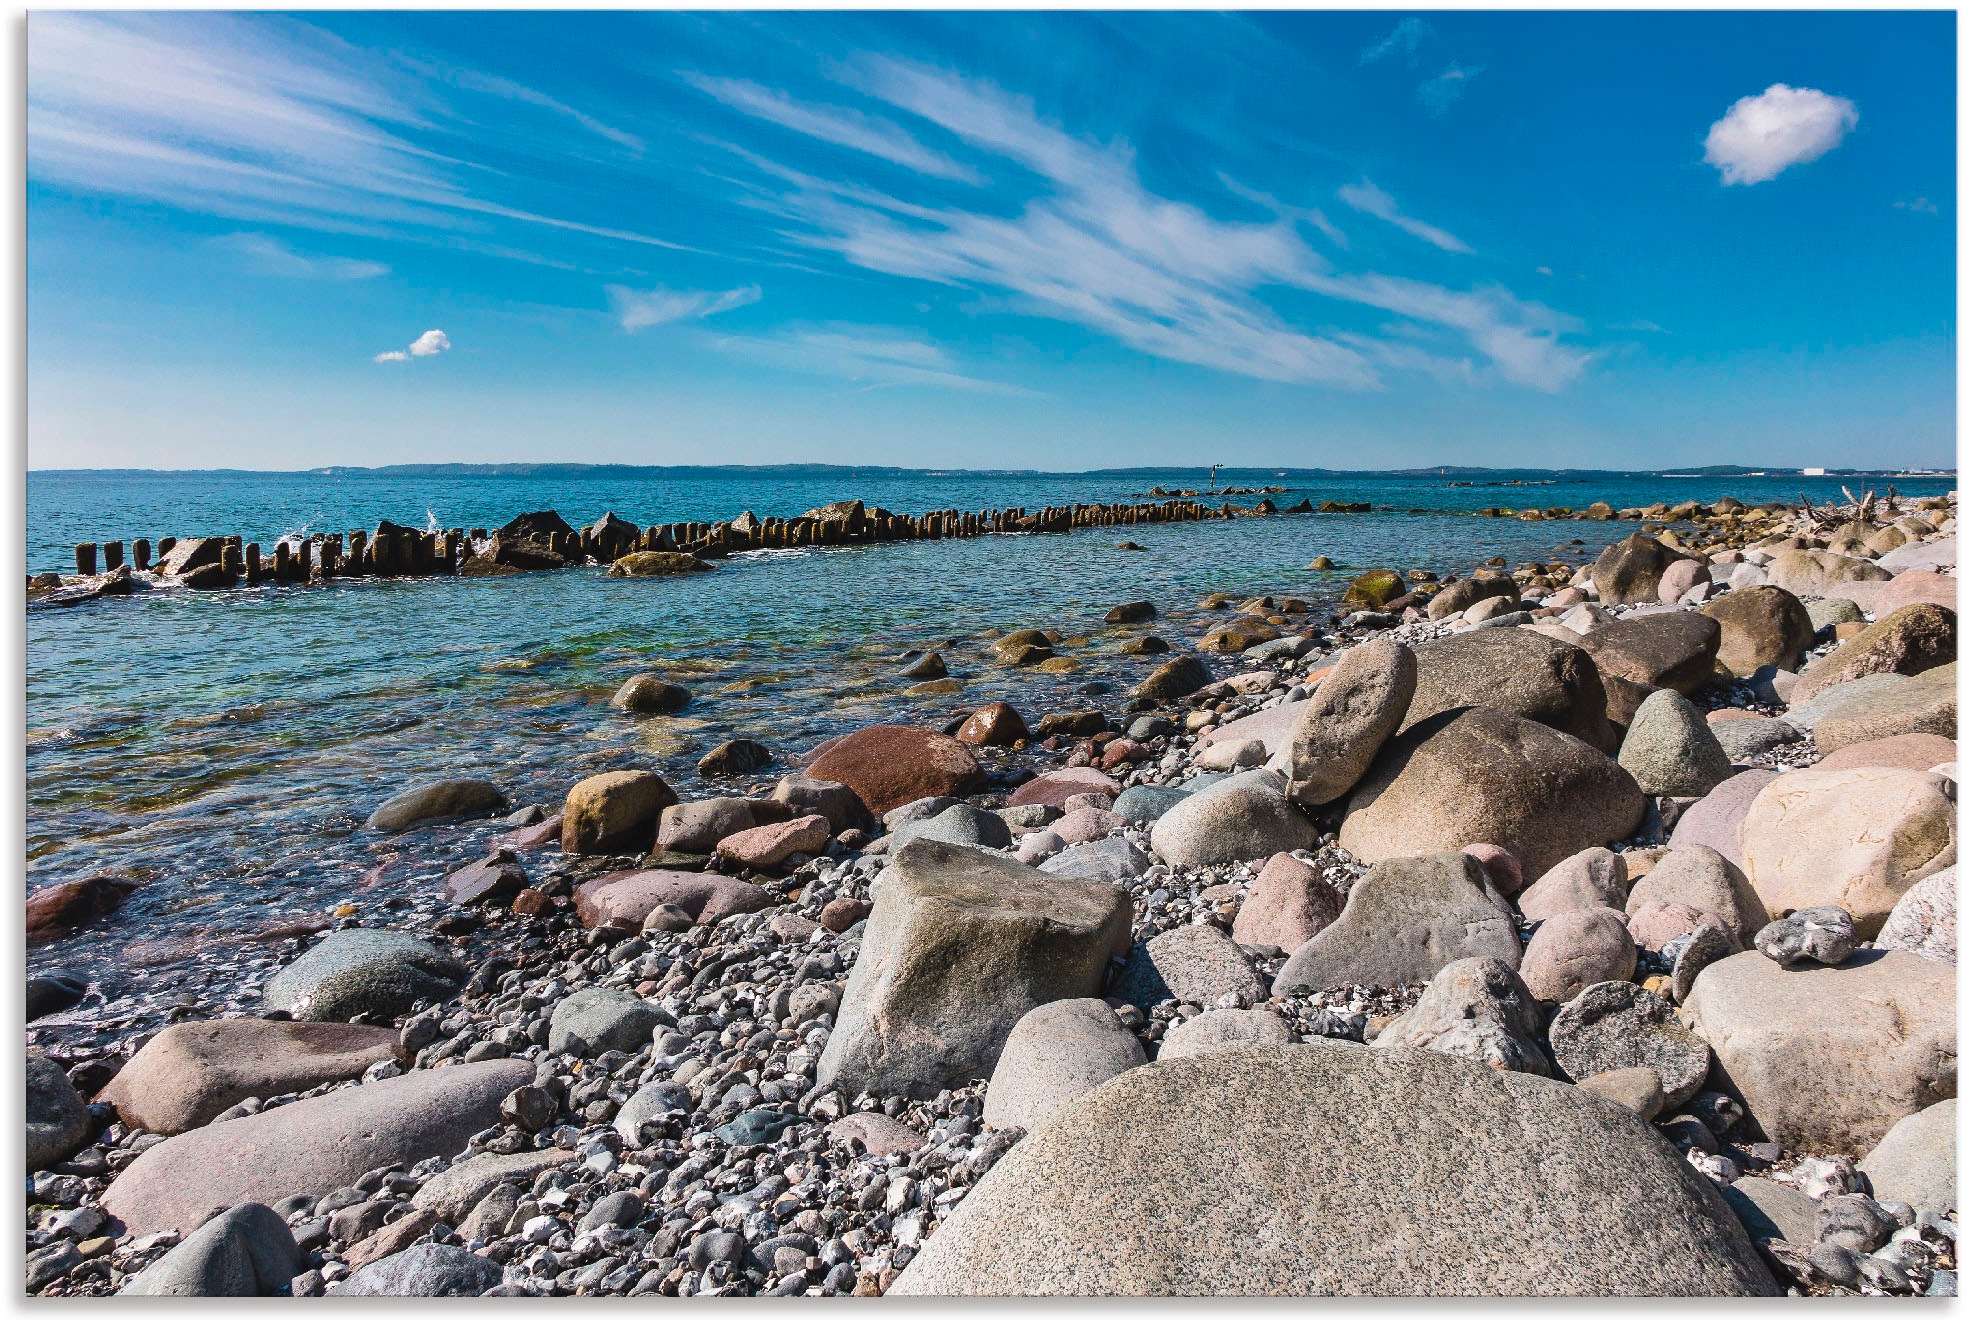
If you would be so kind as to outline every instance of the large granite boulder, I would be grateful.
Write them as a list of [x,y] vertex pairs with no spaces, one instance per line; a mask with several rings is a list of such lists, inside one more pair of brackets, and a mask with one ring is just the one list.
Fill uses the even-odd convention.
[[1733,775],[1733,764],[1707,719],[1683,696],[1672,689],[1656,689],[1639,703],[1619,750],[1618,761],[1645,794],[1655,796],[1703,796]]
[[1767,581],[1800,597],[1841,597],[1845,588],[1856,582],[1890,580],[1891,574],[1868,560],[1816,549],[1789,549],[1776,553],[1764,567]]
[[772,895],[754,883],[724,876],[667,870],[650,869],[614,872],[578,884],[574,897],[577,917],[589,928],[605,926],[639,930],[656,907],[666,905],[680,908],[698,925],[712,925],[729,916],[759,911],[775,903]]
[[1320,1041],[1168,1059],[1121,1075],[1081,1099],[1009,1153],[930,1238],[890,1291],[971,1296],[1643,1295],[1775,1294],[1778,1288],[1716,1190],[1632,1111],[1570,1086],[1417,1050],[1374,1051]]
[[645,850],[654,843],[663,811],[678,803],[678,797],[662,777],[653,771],[625,770],[589,776],[578,783],[568,792],[562,818],[562,850],[568,854],[613,853]]
[[114,1107],[126,1126],[170,1136],[201,1126],[242,1100],[309,1090],[324,1083],[360,1076],[373,1064],[394,1058],[398,1033],[386,1026],[240,1018],[169,1025],[146,1043],[96,1097]]
[[1789,671],[1813,642],[1815,632],[1806,608],[1793,593],[1773,585],[1757,585],[1733,591],[1704,606],[1700,612],[1718,622],[1721,634],[1715,661],[1733,677],[1746,679],[1766,665]]
[[1006,1040],[990,1079],[985,1100],[984,1123],[993,1128],[1018,1127],[1032,1132],[1070,1103],[1107,1080],[1147,1061],[1141,1044],[1103,1000],[1089,997],[1063,1000],[1038,1006],[1019,1019]]
[[1368,864],[1395,856],[1457,850],[1469,843],[1491,843],[1514,853],[1526,876],[1536,876],[1579,850],[1626,837],[1641,824],[1646,799],[1627,772],[1584,741],[1518,715],[1485,707],[1445,711],[1403,732],[1383,748],[1365,779],[1353,790],[1340,834],[1340,845]]
[[1149,840],[1156,855],[1173,866],[1205,865],[1266,858],[1278,852],[1316,848],[1319,830],[1286,796],[1283,777],[1269,770],[1258,769],[1231,776],[1179,801],[1163,813],[1154,826]]
[[1700,1088],[1710,1073],[1710,1048],[1680,1021],[1670,1003],[1652,991],[1622,980],[1610,980],[1587,986],[1557,1010],[1549,1026],[1550,1045],[1559,1067],[1575,1082],[1613,1071],[1644,1067],[1657,1075],[1667,1107],[1686,1103]]
[[901,848],[877,880],[857,962],[850,973],[837,1022],[818,1067],[818,1078],[851,1096],[937,1089],[989,1074],[1017,1020],[1033,1008],[1063,999],[1099,996],[1109,961],[1128,951],[1133,906],[1128,893],[1112,885],[1047,875],[973,848],[920,839]]
[[1669,565],[1683,558],[1684,554],[1641,532],[1635,532],[1619,542],[1609,545],[1603,550],[1592,568],[1591,581],[1605,605],[1658,602],[1660,580]]
[[1738,773],[1719,784],[1697,802],[1683,811],[1669,838],[1669,845],[1675,849],[1698,845],[1713,849],[1739,866],[1741,862],[1740,834],[1741,826],[1759,792],[1780,775],[1774,769],[1752,768]]
[[1757,951],[1743,952],[1707,966],[1684,1006],[1695,1029],[1711,1044],[1722,1078],[1716,1085],[1744,1103],[1766,1136],[1786,1148],[1817,1154],[1862,1154],[1880,1141],[1896,1121],[1956,1094],[1956,969],[1903,952],[1862,950],[1838,968],[1810,965],[1787,970]]
[[334,931],[265,982],[262,1002],[271,1011],[284,1012],[304,1021],[346,1021],[359,1014],[388,1019],[413,1011],[419,1002],[441,1002],[456,993],[470,973],[462,964],[423,941],[399,932],[364,928]]
[[1949,663],[1908,678],[1891,672],[1876,674],[1821,691],[1809,703],[1829,702],[1810,730],[1821,754],[1831,754],[1849,745],[1912,733],[1927,733],[1955,740],[1957,727],[1956,663]]
[[1691,912],[1715,920],[1745,947],[1770,920],[1763,900],[1740,868],[1714,848],[1697,843],[1673,846],[1646,875],[1632,884],[1624,907],[1628,916],[1635,917],[1648,908],[1665,904],[1683,906]]
[[882,723],[825,742],[814,751],[805,771],[810,778],[841,783],[851,788],[870,811],[877,816],[925,797],[969,795],[984,790],[987,779],[968,747],[934,730]]
[[321,1195],[349,1185],[364,1174],[385,1165],[408,1166],[426,1158],[455,1155],[474,1133],[499,1123],[499,1101],[534,1078],[534,1064],[524,1060],[497,1060],[420,1071],[340,1090],[239,1119],[211,1123],[148,1148],[112,1182],[101,1203],[137,1236],[166,1228],[190,1229],[210,1210],[251,1201],[270,1203],[298,1194]]
[[1898,949],[1951,965],[1957,964],[1957,865],[1952,865],[1929,875],[1910,886],[1895,906],[1875,940],[1875,946],[1885,949]]
[[1508,906],[1490,886],[1480,863],[1458,851],[1384,860],[1354,885],[1338,918],[1297,950],[1275,978],[1274,993],[1288,994],[1363,985],[1388,988],[1425,982],[1450,963],[1472,957],[1491,957],[1514,969],[1522,951]]
[[1807,769],[1781,776],[1760,791],[1743,823],[1741,841],[1745,874],[1769,913],[1826,905],[1839,906],[1852,915],[1861,938],[1874,936],[1909,885],[1954,862],[1956,809],[1950,780],[1937,774],[1890,768],[1856,768],[1823,772]]
[[1880,1201],[1902,1201],[1920,1210],[1942,1213],[1958,1208],[1958,1188],[1955,1145],[1957,1108],[1955,1099],[1948,1098],[1898,1120],[1858,1165],[1870,1181],[1874,1197]]
[[1915,675],[1957,660],[1956,613],[1950,608],[1921,603],[1900,608],[1843,642],[1837,649],[1805,667],[1789,696],[1791,703],[1800,703],[1827,688],[1865,676],[1883,673]]
[[1617,737],[1606,717],[1606,694],[1595,663],[1582,649],[1526,630],[1483,629],[1427,641],[1413,648],[1416,665],[1415,688],[1400,729],[1404,733],[1442,713],[1473,705],[1514,714],[1569,734],[1608,754],[1617,750]]
[[1331,673],[1322,680],[1297,720],[1289,745],[1291,800],[1313,806],[1329,803],[1350,790],[1364,774],[1381,745],[1400,727],[1416,687],[1417,667],[1412,649],[1382,638],[1348,649]]
[[295,1276],[305,1268],[305,1260],[284,1219],[265,1204],[250,1202],[234,1206],[202,1225],[158,1260],[125,1283],[118,1295],[174,1297],[268,1297],[284,1294]]

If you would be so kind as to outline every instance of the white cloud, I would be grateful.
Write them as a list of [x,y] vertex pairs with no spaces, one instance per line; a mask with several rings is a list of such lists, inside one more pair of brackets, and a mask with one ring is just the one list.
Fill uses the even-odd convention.
[[1019,395],[1030,394],[1017,386],[978,378],[962,373],[942,348],[907,331],[850,324],[830,324],[822,327],[789,329],[767,337],[718,337],[712,342],[718,349],[782,368],[845,379],[868,389],[898,386],[925,386],[988,394]]
[[1939,207],[1923,196],[1908,201],[1904,200],[1898,201],[1893,204],[1895,208],[1920,213],[1938,215]]
[[751,285],[725,291],[674,291],[658,288],[646,292],[619,285],[606,286],[606,292],[624,331],[632,332],[648,327],[690,318],[705,318],[756,302],[762,297],[761,286]]
[[1383,220],[1409,234],[1446,251],[1461,254],[1472,253],[1470,247],[1456,236],[1440,228],[1404,215],[1400,212],[1394,199],[1368,179],[1363,179],[1360,184],[1341,187],[1337,192],[1340,199],[1354,209]]
[[1305,328],[1279,314],[1259,293],[1291,289],[1412,318],[1475,350],[1494,377],[1543,390],[1558,390],[1586,367],[1592,357],[1563,338],[1583,328],[1576,320],[1518,299],[1502,288],[1466,292],[1374,273],[1342,274],[1304,239],[1293,216],[1259,223],[1220,222],[1197,207],[1144,189],[1127,146],[1084,140],[1042,120],[1029,100],[958,74],[878,57],[860,64],[854,77],[861,89],[1039,177],[1039,187],[1016,211],[978,213],[833,182],[739,154],[787,186],[769,205],[789,219],[788,239],[827,251],[865,269],[984,291],[1004,298],[1011,309],[1082,325],[1152,356],[1261,380],[1369,389],[1384,387],[1381,366],[1402,366],[1362,348],[1357,338]]
[[432,357],[443,353],[452,348],[452,341],[442,330],[432,329],[421,334],[404,350],[389,350],[374,356],[374,363],[393,363],[406,362],[414,358]]
[[1808,88],[1795,88],[1778,82],[1759,94],[1741,98],[1708,130],[1704,160],[1720,169],[1723,185],[1751,185],[1769,180],[1792,166],[1814,161],[1834,149],[1858,122],[1858,110],[1850,100]]
[[1465,92],[1469,82],[1485,71],[1486,66],[1464,66],[1457,62],[1452,62],[1441,73],[1420,85],[1415,94],[1431,113],[1438,116],[1446,112]]
[[371,279],[389,274],[390,267],[380,261],[304,254],[270,236],[254,234],[235,234],[216,242],[243,255],[249,268],[258,274],[290,277],[350,281]]
[[1358,62],[1363,65],[1372,64],[1390,55],[1399,54],[1410,58],[1414,56],[1420,43],[1430,31],[1427,22],[1415,17],[1405,17],[1397,23],[1385,38],[1362,51]]
[[980,175],[941,152],[931,149],[897,126],[854,110],[795,102],[784,93],[745,80],[686,74],[686,80],[732,109],[811,137],[859,151],[934,177],[970,183],[981,183]]

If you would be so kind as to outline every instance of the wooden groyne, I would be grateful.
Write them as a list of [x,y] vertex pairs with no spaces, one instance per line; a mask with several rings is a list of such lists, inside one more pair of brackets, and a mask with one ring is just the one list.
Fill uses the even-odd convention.
[[636,525],[611,513],[580,529],[550,510],[521,515],[498,530],[455,528],[443,531],[415,530],[385,521],[372,531],[282,536],[268,550],[237,535],[133,539],[127,563],[123,540],[75,544],[75,574],[114,577],[121,567],[196,588],[223,588],[245,583],[305,584],[344,578],[501,574],[586,564],[611,564],[637,552],[678,553],[708,559],[757,550],[830,547],[1017,534],[1069,534],[1075,530],[1312,513],[1370,512],[1371,504],[1309,501],[1283,509],[1267,499],[1250,506],[1177,499],[1123,503],[1081,503],[1031,510],[1020,507],[967,512],[949,508],[917,515],[898,514],[857,501],[834,503],[791,518],[760,517],[748,511],[729,521]]

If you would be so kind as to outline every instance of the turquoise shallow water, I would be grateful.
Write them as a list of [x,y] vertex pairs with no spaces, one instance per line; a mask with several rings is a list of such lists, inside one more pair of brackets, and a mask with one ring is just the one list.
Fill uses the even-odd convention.
[[[553,801],[577,778],[606,767],[653,766],[688,794],[698,754],[728,736],[749,736],[789,754],[842,730],[886,718],[935,723],[1001,697],[1030,714],[1084,704],[1088,681],[1128,685],[1156,661],[1118,656],[1120,633],[1099,623],[1113,602],[1150,597],[1168,614],[1151,627],[1181,649],[1219,616],[1193,608],[1208,591],[1335,597],[1355,570],[1375,564],[1458,572],[1495,553],[1516,561],[1587,557],[1630,526],[1484,519],[1440,512],[1486,506],[1792,496],[1802,482],[1650,480],[1513,489],[1447,487],[1436,481],[1324,481],[1301,495],[1400,507],[1367,515],[1290,517],[737,556],[711,574],[671,581],[612,581],[592,567],[495,579],[339,583],[330,588],[158,593],[27,615],[27,878],[29,889],[92,872],[141,872],[151,880],[110,924],[36,954],[33,962],[109,960],[120,946],[385,892],[406,874],[463,864],[457,835],[380,841],[357,829],[371,807],[403,785],[443,776],[489,776],[521,803]],[[796,512],[850,494],[901,511],[1116,499],[1188,474],[1138,479],[929,477],[856,483],[806,478],[674,482],[336,479],[301,476],[29,476],[30,567],[50,568],[76,538],[231,531],[266,541],[285,531],[371,527],[379,520],[495,525],[523,510],[553,507],[578,524],[611,509],[637,522]],[[985,647],[999,632],[1030,625],[1064,630],[1081,671],[1054,677],[998,667]],[[635,720],[606,708],[613,687],[642,669],[669,673],[698,697],[674,718]],[[956,696],[908,697],[893,657],[909,647],[938,647],[965,689]],[[1352,570],[1321,574],[1303,568],[1321,552]]]

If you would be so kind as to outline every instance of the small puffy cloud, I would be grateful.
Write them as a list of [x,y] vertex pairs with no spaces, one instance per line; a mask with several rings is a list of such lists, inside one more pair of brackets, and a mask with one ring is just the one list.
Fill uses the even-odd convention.
[[421,334],[404,350],[389,350],[374,356],[374,363],[395,363],[406,362],[414,358],[432,357],[443,353],[453,347],[450,339],[442,330],[432,329]]
[[1385,38],[1362,51],[1358,61],[1363,65],[1373,64],[1391,55],[1401,55],[1411,59],[1430,29],[1424,21],[1415,17],[1408,17],[1400,20]]
[[1472,251],[1466,243],[1443,229],[1407,216],[1400,212],[1394,199],[1368,179],[1359,184],[1343,186],[1338,192],[1340,199],[1354,209],[1387,222],[1411,235],[1448,252],[1466,254]]
[[1911,200],[1902,200],[1894,203],[1894,207],[1900,209],[1918,213],[1937,215],[1939,211],[1938,206],[1922,196]]
[[762,287],[751,285],[725,291],[673,291],[660,288],[641,292],[621,285],[609,285],[606,292],[624,331],[634,332],[647,327],[693,318],[706,318],[756,302],[762,297]]
[[1741,98],[1711,127],[1705,141],[1705,161],[1720,170],[1724,185],[1751,185],[1769,180],[1792,166],[1816,160],[1835,148],[1859,120],[1857,108],[1850,100],[1810,88],[1795,88],[1779,83],[1756,95]]

